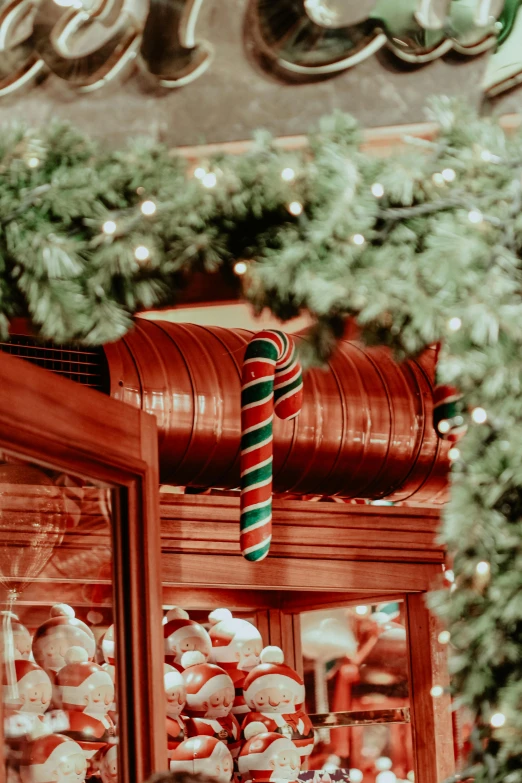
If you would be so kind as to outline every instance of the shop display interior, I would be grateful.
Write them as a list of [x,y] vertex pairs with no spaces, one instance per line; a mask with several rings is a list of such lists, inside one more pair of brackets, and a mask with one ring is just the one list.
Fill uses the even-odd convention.
[[[203,607],[204,594],[196,607],[164,604],[165,691],[168,749],[171,769],[194,769],[211,774],[226,783],[234,771],[248,781],[251,771],[242,757],[246,742],[254,742],[251,726],[264,720],[266,727],[284,737],[291,737],[300,749],[300,779],[368,781],[383,783],[414,779],[409,711],[407,644],[403,601],[376,601],[302,612],[293,620],[301,638],[295,640],[291,667],[284,660],[284,652],[268,638],[265,610]],[[75,477],[5,456],[0,471],[1,583],[7,594],[2,628],[5,655],[4,710],[9,780],[45,780],[49,762],[41,760],[41,771],[27,767],[26,746],[48,742],[48,733],[70,737],[67,759],[61,762],[71,771],[71,780],[100,777],[104,783],[117,781],[118,712],[115,679],[118,655],[115,649],[112,606],[111,525],[112,492],[109,488],[97,487]],[[215,749],[204,760],[189,760],[184,748],[191,737],[224,739],[231,753],[216,760]],[[244,682],[260,669],[268,671],[269,688],[250,693]],[[271,778],[290,780],[296,776],[291,755],[290,766]],[[49,760],[55,759],[60,751],[47,748]],[[288,715],[282,713],[281,701],[290,705]],[[175,598],[175,590],[169,589],[169,603]],[[342,725],[347,712],[352,725]],[[204,671],[211,661],[214,670]]]

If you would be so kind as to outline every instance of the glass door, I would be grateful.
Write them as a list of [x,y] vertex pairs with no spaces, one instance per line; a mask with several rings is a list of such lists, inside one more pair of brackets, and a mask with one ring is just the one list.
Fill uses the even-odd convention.
[[143,783],[152,772],[166,768],[162,663],[160,546],[156,423],[154,417],[2,353],[0,357],[0,653],[2,657],[3,691],[1,728],[5,762],[0,768],[0,780],[19,783],[82,783],[90,778],[101,778],[102,783]]

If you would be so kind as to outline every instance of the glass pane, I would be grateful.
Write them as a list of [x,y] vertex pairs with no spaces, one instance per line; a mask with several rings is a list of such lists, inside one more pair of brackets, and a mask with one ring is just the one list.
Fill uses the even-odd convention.
[[0,465],[0,583],[2,606],[3,701],[8,781],[30,783],[82,783],[86,778],[101,776],[103,783],[116,783],[116,766],[118,713],[115,689],[115,659],[112,604],[112,566],[111,557],[112,491],[67,474],[3,455]]
[[404,606],[402,602],[374,605],[364,605],[321,611],[306,612],[301,615],[301,641],[303,653],[307,710],[316,726],[316,744],[308,766],[312,770],[326,769],[330,773],[338,769],[352,769],[352,781],[359,777],[363,782],[392,783],[406,778],[413,768],[411,730],[409,723],[378,723],[351,727],[317,728],[321,721],[313,718],[314,714],[358,712],[354,719],[366,722],[380,719],[375,710],[401,710],[409,707],[406,631],[404,621]]

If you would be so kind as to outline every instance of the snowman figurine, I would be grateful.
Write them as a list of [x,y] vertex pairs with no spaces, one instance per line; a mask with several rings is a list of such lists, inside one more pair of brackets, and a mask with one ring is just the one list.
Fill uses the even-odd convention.
[[66,664],[58,673],[56,677],[57,691],[69,723],[69,729],[63,732],[76,740],[82,749],[91,771],[96,763],[96,756],[103,750],[115,734],[115,727],[108,713],[114,700],[114,687],[111,677],[100,665],[88,660],[86,651],[82,648],[71,647],[66,654]]
[[200,776],[204,779],[214,780],[218,783],[230,783],[233,772],[233,760],[230,752],[225,744],[214,737],[208,736],[197,736],[186,740],[179,745],[172,755],[170,762],[170,771],[177,773],[187,773]]
[[84,783],[87,771],[87,766],[83,752],[77,742],[66,736],[58,734],[50,734],[27,744],[20,768],[20,775],[22,783]]
[[260,663],[260,656],[263,646],[261,634],[253,624],[245,620],[233,617],[229,609],[218,609],[209,614],[209,620],[212,626],[209,633],[212,644],[212,649],[210,661],[217,664],[227,672],[233,681],[235,689],[235,697],[232,712],[240,719],[250,710],[245,702],[243,694],[243,686],[246,675],[256,666]]
[[244,781],[253,781],[253,783],[286,783],[297,781],[300,773],[301,762],[299,750],[289,738],[273,732],[267,732],[264,723],[252,722],[246,727],[245,732],[246,741],[241,750],[238,760],[238,769]]
[[166,718],[168,752],[169,760],[172,756],[172,752],[187,738],[187,730],[182,715],[186,702],[186,694],[185,683],[182,674],[172,667],[165,664],[164,683],[166,699],[166,706],[167,720]]
[[90,628],[80,620],[76,618],[74,610],[66,604],[58,604],[52,607],[49,619],[39,626],[33,638],[32,649],[35,662],[49,673],[53,674],[59,671],[66,664],[66,654],[71,647],[80,647],[85,650],[88,660],[93,660],[96,648],[95,638]]
[[183,675],[186,691],[187,732],[189,737],[204,735],[210,736],[222,741],[227,745],[233,757],[238,755],[240,747],[240,729],[236,718],[231,713],[235,694],[233,682],[227,673],[215,664],[208,663],[199,651],[185,653],[182,659]]
[[300,752],[302,766],[314,748],[314,732],[309,718],[303,709],[305,695],[304,682],[296,671],[284,663],[283,651],[277,647],[265,647],[261,655],[261,663],[248,674],[244,683],[244,698],[251,711],[245,718],[242,725],[243,738],[245,737],[248,725],[254,722],[264,724],[267,732],[273,732],[291,739]]
[[209,660],[212,649],[212,645],[209,635],[202,625],[190,619],[188,614],[184,609],[174,608],[168,611],[163,621],[163,627],[165,658],[166,663],[181,671],[183,668],[181,660],[185,652],[197,651],[202,654],[205,660]]
[[27,660],[19,659],[12,662],[14,666],[6,665],[3,673],[4,715],[6,723],[6,736],[13,738],[24,736],[33,739],[46,733],[44,714],[50,707],[52,696],[52,684],[49,676],[41,667]]
[[[0,614],[0,630],[1,644],[3,653],[2,658],[4,662],[8,660],[12,657],[16,660],[22,659],[29,660],[31,655],[32,640],[31,635],[28,630],[20,621],[17,615],[12,612],[2,611]],[[11,629],[13,647],[10,656],[9,652],[9,645],[4,637],[3,626],[3,622],[5,617],[9,618]]]

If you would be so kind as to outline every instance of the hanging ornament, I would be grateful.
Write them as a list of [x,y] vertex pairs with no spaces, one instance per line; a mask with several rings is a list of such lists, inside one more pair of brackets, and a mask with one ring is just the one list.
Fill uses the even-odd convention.
[[263,560],[268,554],[271,540],[272,497],[273,421],[274,412],[282,419],[291,419],[297,416],[301,409],[303,397],[302,369],[296,357],[294,341],[281,331],[267,330],[256,334],[247,347],[243,363],[241,401],[241,513],[240,522],[242,555],[249,561]]
[[467,427],[463,414],[462,395],[458,389],[452,386],[446,385],[442,385],[435,388],[433,395],[433,417],[434,425],[439,437],[451,443],[456,443],[467,433]]

